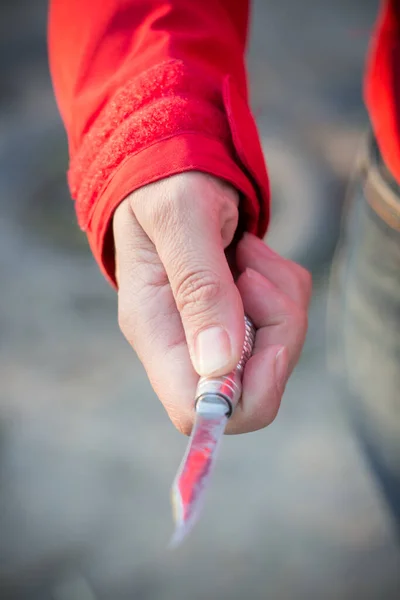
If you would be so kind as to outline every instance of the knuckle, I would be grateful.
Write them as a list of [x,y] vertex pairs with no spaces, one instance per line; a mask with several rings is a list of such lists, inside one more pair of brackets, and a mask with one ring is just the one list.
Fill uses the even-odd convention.
[[280,325],[287,333],[291,332],[290,337],[298,341],[304,341],[308,327],[308,314],[306,310],[289,300],[285,307],[283,304],[281,312],[277,317],[274,323]]
[[296,263],[296,276],[298,281],[298,285],[303,294],[305,293],[308,295],[310,294],[312,285],[312,277],[310,272],[302,266]]
[[131,195],[130,200],[131,206],[134,213],[139,222],[146,231],[148,230],[157,235],[161,235],[165,232],[173,230],[180,225],[181,217],[174,188],[169,181],[165,179],[153,183],[138,190]]
[[301,306],[293,303],[291,311],[293,321],[297,329],[302,330],[307,327],[308,321],[308,313],[306,309]]
[[221,282],[213,271],[190,271],[181,277],[176,287],[175,294],[177,307],[179,312],[189,314],[189,316],[201,314],[209,309],[210,305],[216,302],[221,293]]
[[308,305],[311,294],[311,276],[305,268],[293,262],[291,265],[290,271],[288,271],[287,280],[288,289],[290,289],[290,295],[294,302],[303,306]]
[[175,233],[185,225],[182,224],[187,222],[187,217],[193,212],[193,197],[199,196],[199,189],[193,183],[191,173],[186,173],[177,178],[176,176],[164,181],[164,185],[159,188],[158,194],[148,206],[149,214],[153,230],[157,232],[161,235],[166,234],[170,235],[171,230]]
[[306,310],[296,307],[293,316],[293,321],[292,321],[294,329],[294,333],[296,344],[302,346],[305,340],[307,334],[308,326],[308,314]]
[[283,322],[290,323],[295,322],[297,313],[300,310],[297,305],[292,298],[285,294],[281,293],[279,297],[279,307],[273,314],[271,311],[270,321],[279,324]]
[[152,204],[151,211],[151,221],[154,230],[159,232],[168,231],[172,231],[178,226],[176,204],[168,194],[165,194]]

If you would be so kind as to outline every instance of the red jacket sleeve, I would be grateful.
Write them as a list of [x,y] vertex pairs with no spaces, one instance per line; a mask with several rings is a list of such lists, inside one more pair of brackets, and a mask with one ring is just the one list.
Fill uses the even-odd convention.
[[400,33],[400,5],[398,0],[386,0],[381,3],[381,10],[370,46],[364,89],[364,96],[373,130],[385,163],[397,181],[400,183]]
[[114,285],[114,252],[110,225],[114,209],[129,193],[146,184],[170,175],[190,170],[199,170],[221,177],[235,186],[242,194],[241,212],[245,228],[263,236],[267,225],[269,185],[257,130],[248,102],[244,60],[248,15],[248,0],[92,0],[51,0],[49,18],[49,46],[50,68],[58,106],[67,131],[70,159],[68,182],[76,207],[79,225],[87,234],[93,253],[103,272]]

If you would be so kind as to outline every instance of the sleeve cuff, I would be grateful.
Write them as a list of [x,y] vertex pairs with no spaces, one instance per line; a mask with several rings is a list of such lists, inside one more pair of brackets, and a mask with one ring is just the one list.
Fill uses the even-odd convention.
[[111,226],[113,213],[120,202],[136,189],[160,179],[187,171],[202,171],[225,180],[238,189],[241,194],[241,211],[242,227],[261,236],[266,232],[269,213],[269,183],[257,129],[247,101],[243,98],[229,75],[224,78],[218,93],[209,83],[193,82],[193,74],[187,72],[183,64],[174,61],[155,70],[153,75],[146,73],[142,82],[134,82],[133,87],[125,87],[86,136],[81,148],[71,162],[69,181],[72,194],[75,199],[79,225],[86,231],[93,254],[107,280],[116,288],[114,251]]
[[188,171],[201,171],[225,180],[233,185],[243,196],[241,211],[246,224],[246,229],[256,234],[259,230],[259,222],[260,210],[257,195],[248,178],[233,160],[229,157],[223,144],[219,141],[196,134],[187,133],[175,136],[144,149],[136,155],[128,157],[117,170],[96,204],[87,232],[89,243],[94,256],[107,280],[116,288],[114,251],[111,226],[113,213],[121,201],[136,189],[165,177]]

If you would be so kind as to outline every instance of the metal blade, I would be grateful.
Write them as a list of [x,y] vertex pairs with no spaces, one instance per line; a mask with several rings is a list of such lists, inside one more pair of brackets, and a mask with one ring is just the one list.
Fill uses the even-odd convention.
[[226,403],[221,402],[220,398],[216,398],[216,402],[212,403],[209,399],[196,413],[195,421],[186,452],[173,484],[171,496],[176,527],[175,532],[170,543],[170,547],[175,547],[180,544],[192,528],[199,517],[208,483],[214,466],[219,444],[223,436],[228,419]]

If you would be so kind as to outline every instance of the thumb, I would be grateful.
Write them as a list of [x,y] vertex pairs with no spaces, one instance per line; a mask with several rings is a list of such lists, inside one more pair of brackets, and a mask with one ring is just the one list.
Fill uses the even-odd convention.
[[233,190],[211,178],[199,175],[176,187],[170,199],[161,203],[158,218],[153,219],[151,236],[159,257],[165,269],[182,322],[193,366],[199,375],[205,376],[225,374],[235,367],[240,358],[244,336],[244,310],[240,294],[236,286],[225,255],[224,246],[232,240],[237,221],[237,207]]

